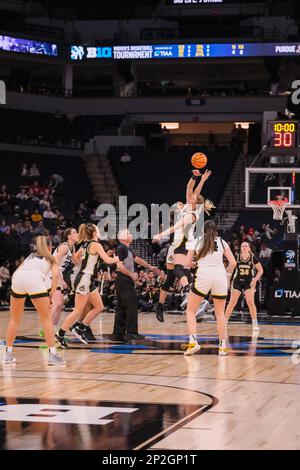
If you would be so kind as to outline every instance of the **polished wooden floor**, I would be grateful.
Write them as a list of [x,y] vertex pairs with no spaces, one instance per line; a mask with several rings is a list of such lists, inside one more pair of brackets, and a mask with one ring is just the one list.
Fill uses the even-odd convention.
[[[251,324],[233,323],[229,324],[230,354],[226,357],[218,357],[215,322],[198,323],[199,339],[203,347],[198,355],[185,358],[179,347],[186,341],[186,323],[182,315],[167,315],[165,323],[160,325],[152,314],[140,314],[140,332],[146,333],[146,339],[133,344],[120,345],[109,342],[108,337],[112,330],[113,314],[105,313],[101,319],[94,322],[93,329],[99,340],[96,344],[85,346],[74,339],[70,340],[70,348],[62,353],[67,361],[65,367],[49,367],[46,362],[47,352],[38,336],[39,323],[36,313],[28,312],[24,314],[15,349],[17,365],[0,365],[0,449],[64,449],[77,447],[83,449],[207,449],[300,449],[300,365],[293,342],[298,340],[300,349],[300,324],[262,324],[258,337],[252,337]],[[0,330],[2,349],[9,312],[0,312]],[[104,420],[92,416],[103,411]],[[74,417],[65,418],[74,409]]]

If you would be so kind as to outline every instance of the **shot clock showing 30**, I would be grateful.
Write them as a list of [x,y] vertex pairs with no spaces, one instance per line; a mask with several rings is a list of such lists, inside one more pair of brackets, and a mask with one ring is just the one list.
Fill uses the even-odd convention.
[[295,148],[297,145],[297,127],[298,123],[295,121],[269,121],[269,128],[270,148]]

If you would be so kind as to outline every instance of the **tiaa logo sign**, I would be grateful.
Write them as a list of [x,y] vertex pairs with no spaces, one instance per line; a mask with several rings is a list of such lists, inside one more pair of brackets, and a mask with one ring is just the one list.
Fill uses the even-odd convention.
[[0,80],[0,104],[6,104],[6,89],[5,82]]

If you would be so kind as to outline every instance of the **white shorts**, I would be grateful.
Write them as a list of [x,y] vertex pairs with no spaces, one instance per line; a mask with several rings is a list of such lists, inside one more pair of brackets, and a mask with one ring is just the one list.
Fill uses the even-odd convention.
[[192,288],[192,292],[200,296],[206,297],[210,292],[213,298],[226,299],[228,290],[227,275],[225,268],[215,267],[206,267],[198,267],[197,272],[195,276]]
[[42,274],[34,271],[24,270],[19,269],[13,275],[12,280],[11,291],[11,295],[16,298],[24,298],[27,296],[34,299],[35,298],[47,297],[49,294],[49,288],[47,284],[47,278]]
[[85,295],[87,295],[96,290],[96,286],[92,277],[90,274],[78,273],[74,285],[74,289],[76,294]]
[[174,248],[173,244],[171,244],[168,249],[167,255],[166,258],[166,263],[169,264],[174,264]]

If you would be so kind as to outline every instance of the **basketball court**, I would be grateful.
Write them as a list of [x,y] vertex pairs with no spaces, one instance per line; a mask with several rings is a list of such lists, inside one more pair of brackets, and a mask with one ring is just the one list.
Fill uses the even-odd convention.
[[[97,334],[97,343],[86,346],[70,336],[69,349],[63,352],[68,365],[64,368],[47,366],[47,349],[39,337],[31,334],[37,329],[36,312],[26,312],[15,349],[17,365],[1,365],[0,405],[2,430],[1,435],[1,449],[44,449],[52,450],[80,448],[85,449],[162,449],[200,450],[209,449],[294,449],[298,447],[300,435],[300,406],[298,398],[300,390],[299,356],[296,349],[300,347],[300,324],[276,320],[272,323],[262,321],[258,337],[252,336],[251,324],[237,320],[229,324],[229,353],[227,357],[219,357],[215,321],[198,324],[199,341],[203,347],[194,357],[185,357],[179,347],[187,341],[185,316],[172,314],[166,315],[166,322],[161,326],[152,314],[140,314],[140,331],[146,334],[146,340],[124,345],[108,341],[113,323],[113,314],[105,313],[100,323],[95,322],[93,326]],[[0,329],[5,330],[9,314],[1,316]]]

